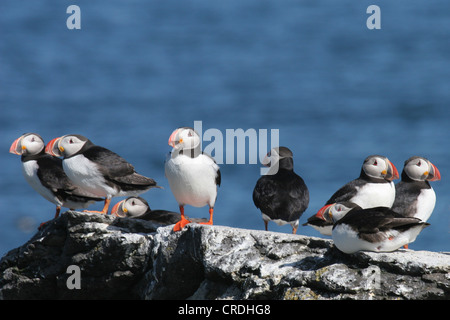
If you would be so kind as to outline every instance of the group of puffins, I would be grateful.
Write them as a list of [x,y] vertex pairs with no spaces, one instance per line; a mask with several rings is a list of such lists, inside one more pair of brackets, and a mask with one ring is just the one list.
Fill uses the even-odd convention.
[[[163,210],[151,210],[146,200],[138,196],[152,188],[161,188],[154,180],[137,173],[132,165],[119,155],[103,147],[96,145],[82,135],[72,134],[53,139],[46,146],[41,136],[35,133],[27,133],[16,139],[10,147],[10,152],[21,156],[23,174],[28,183],[46,199],[56,205],[55,219],[59,216],[61,207],[72,209],[84,209],[98,201],[104,201],[103,211],[84,211],[107,214],[113,197],[128,197],[113,206],[111,214],[118,217],[127,217],[149,220],[166,225],[174,224],[173,231],[181,231],[188,223],[213,224],[214,207],[221,178],[219,167],[212,157],[202,152],[200,138],[196,131],[189,127],[181,127],[173,131],[167,143],[173,148],[165,162],[165,174],[172,192],[179,206],[180,213]],[[304,226],[311,226],[322,234],[331,236],[337,248],[346,253],[352,253],[360,250],[382,252],[393,251],[414,241],[423,228],[429,225],[426,221],[434,210],[436,195],[429,181],[440,180],[440,172],[430,161],[422,157],[414,156],[405,161],[400,182],[394,185],[393,180],[400,178],[396,168],[385,156],[371,155],[364,160],[360,176],[337,190],[319,211],[308,219]],[[263,163],[271,168],[267,174],[259,178],[253,191],[253,200],[256,207],[260,210],[267,231],[269,220],[279,224],[291,224],[294,235],[299,225],[299,219],[309,205],[309,191],[303,179],[294,172],[293,153],[286,147],[272,148]],[[185,216],[183,208],[187,205],[198,207],[209,206],[209,219],[196,219]]]

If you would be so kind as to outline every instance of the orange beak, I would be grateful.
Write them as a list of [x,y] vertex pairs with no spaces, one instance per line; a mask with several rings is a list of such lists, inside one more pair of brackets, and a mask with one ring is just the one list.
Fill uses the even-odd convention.
[[328,220],[326,218],[325,220],[324,214],[327,210],[330,207],[334,205],[335,204],[328,204],[330,205],[326,205],[320,209],[319,210],[315,216],[320,219],[326,221]]
[[57,157],[62,156],[62,155],[58,147],[59,140],[62,138],[58,137],[50,141],[46,146],[45,151],[46,153]]
[[430,162],[432,169],[428,176],[427,180],[430,181],[436,181],[441,179],[441,176],[439,171],[437,167]]
[[123,210],[120,210],[120,214],[119,212],[119,208],[123,203],[126,200],[123,200],[121,201],[114,205],[114,206],[111,211],[111,215],[113,215],[119,217],[124,217],[125,215],[124,213],[123,215]]
[[21,141],[23,136],[22,136],[18,138],[11,144],[9,151],[9,152],[17,155],[21,155],[23,154],[23,150],[21,145]]
[[397,179],[399,179],[399,174],[397,169],[393,164],[392,162],[388,160],[388,168],[387,173],[385,177],[386,180],[391,181]]
[[175,139],[176,139],[176,136],[179,130],[180,129],[175,129],[177,130],[174,130],[169,138],[168,143],[170,146],[175,147],[175,146],[177,143]]

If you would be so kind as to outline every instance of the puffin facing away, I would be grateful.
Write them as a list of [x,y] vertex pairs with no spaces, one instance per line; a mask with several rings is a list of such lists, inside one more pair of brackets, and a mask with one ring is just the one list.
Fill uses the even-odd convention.
[[[156,222],[161,224],[168,225],[178,223],[181,219],[181,215],[175,212],[164,210],[151,210],[150,206],[146,200],[140,197],[135,197],[133,196],[128,198],[117,203],[111,210],[111,214],[120,217],[126,217],[139,219]],[[192,221],[203,222],[207,222],[207,219],[192,219]]]
[[429,182],[439,180],[441,179],[440,173],[437,167],[432,164],[428,159],[422,157],[414,156],[405,161],[404,168],[401,175],[401,181],[396,184],[396,197],[392,209],[406,217],[413,217],[418,218],[425,222],[429,219],[434,209],[436,201],[436,195]]
[[271,165],[271,168],[277,168],[276,173],[269,171],[269,173],[259,178],[255,186],[253,193],[253,200],[256,207],[261,210],[262,217],[265,225],[265,230],[268,231],[268,222],[273,221],[279,225],[288,224],[292,225],[292,233],[295,234],[299,223],[299,219],[308,206],[309,202],[309,191],[303,179],[294,172],[293,155],[292,151],[286,147],[274,148],[268,153],[264,162],[266,164],[278,162],[278,165]]
[[17,155],[21,155],[22,168],[23,174],[27,182],[41,195],[46,199],[56,205],[56,211],[55,217],[56,219],[59,215],[62,206],[72,209],[86,208],[97,201],[104,200],[74,185],[64,172],[61,159],[52,156],[45,153],[45,145],[41,136],[35,133],[28,133],[23,135],[14,141],[11,146],[9,152]]
[[[391,208],[394,202],[396,190],[393,180],[398,179],[399,175],[395,166],[391,163],[387,157],[378,155],[371,155],[364,160],[359,177],[349,182],[335,192],[326,203],[325,206],[340,202],[351,202],[357,204],[363,209],[375,207],[386,207]],[[314,228],[324,235],[331,235],[332,225],[331,221],[323,221],[315,215],[310,217],[304,226],[308,225]]]
[[184,205],[190,205],[196,207],[202,207],[208,205],[210,218],[206,224],[213,225],[213,219],[214,207],[217,196],[218,186],[220,186],[221,178],[219,167],[216,163],[213,158],[201,151],[200,138],[193,128],[187,127],[182,127],[173,131],[169,138],[168,144],[173,147],[173,149],[165,163],[165,175],[168,180],[170,188],[179,206],[181,215],[181,219],[174,227],[173,231],[180,231],[187,224],[192,222],[184,217]]
[[65,174],[77,185],[99,197],[105,198],[104,207],[102,211],[85,211],[107,214],[110,203],[112,197],[121,196],[136,196],[155,187],[160,188],[154,180],[136,173],[133,166],[117,154],[105,148],[93,144],[90,140],[85,137],[80,135],[71,134],[54,139],[48,143],[45,152],[55,156],[64,156],[62,163]]
[[330,205],[322,208],[318,213],[323,219],[334,222],[332,230],[332,238],[337,248],[344,253],[353,253],[359,251],[390,252],[398,249],[414,241],[420,232],[430,224],[413,217],[405,217],[397,213],[386,207],[376,207],[367,209],[363,209],[354,203],[345,202]]

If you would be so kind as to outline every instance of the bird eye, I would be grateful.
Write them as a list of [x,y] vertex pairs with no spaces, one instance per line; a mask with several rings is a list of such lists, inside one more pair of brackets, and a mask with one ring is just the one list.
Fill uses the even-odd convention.
[[188,134],[189,137],[192,137],[193,135],[192,131],[189,131]]
[[71,145],[73,143],[73,139],[70,139],[69,142]]
[[135,201],[132,201],[131,205],[132,204],[133,207],[135,205]]
[[378,162],[377,164],[377,160],[374,160],[374,161],[373,165],[376,166],[377,166]]
[[419,167],[421,166],[421,162],[420,159],[416,165]]

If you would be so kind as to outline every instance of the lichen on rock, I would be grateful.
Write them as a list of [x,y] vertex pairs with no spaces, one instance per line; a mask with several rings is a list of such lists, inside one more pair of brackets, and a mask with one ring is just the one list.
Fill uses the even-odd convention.
[[[390,253],[359,252],[349,255],[340,252],[329,239],[254,230],[239,229],[221,226],[189,225],[181,232],[173,232],[171,226],[162,226],[148,221],[69,211],[49,223],[32,237],[27,243],[7,253],[0,261],[0,298],[5,299],[450,299],[450,253],[407,250],[403,249]],[[66,269],[74,264],[80,268],[80,289],[68,289],[67,281],[71,275]]]

